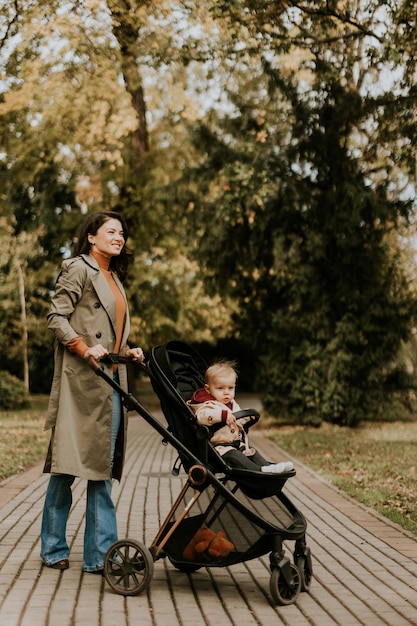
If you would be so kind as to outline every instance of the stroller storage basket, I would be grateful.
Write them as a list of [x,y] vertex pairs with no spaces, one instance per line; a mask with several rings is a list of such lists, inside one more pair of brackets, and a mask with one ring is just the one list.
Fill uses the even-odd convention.
[[[211,556],[206,550],[193,561],[200,566],[223,566],[253,559],[268,553],[275,538],[277,545],[281,548],[282,540],[296,538],[304,535],[305,525],[304,520],[301,516],[295,515],[281,502],[275,498],[271,511],[271,502],[266,506],[261,507],[264,514],[259,515],[259,509],[254,509],[249,499],[242,498],[234,499],[227,492],[220,492],[215,484],[209,484],[201,494],[197,504],[181,522],[164,547],[164,551],[177,566],[183,565],[188,561],[184,557],[184,550],[197,531],[201,528],[209,528],[215,533],[223,532],[225,536],[233,545],[232,550],[225,557]],[[281,522],[281,526],[277,528],[277,520]],[[173,515],[172,523],[176,519]]]

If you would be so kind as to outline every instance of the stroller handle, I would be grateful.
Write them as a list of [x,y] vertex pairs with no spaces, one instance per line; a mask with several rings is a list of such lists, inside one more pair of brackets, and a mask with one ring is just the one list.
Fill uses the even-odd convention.
[[118,364],[120,363],[133,365],[139,367],[144,370],[146,370],[146,364],[143,362],[139,362],[132,359],[134,358],[119,355],[115,353],[110,353],[98,362],[94,357],[90,356],[88,362],[93,371],[97,372],[98,369],[102,369],[102,366],[100,364],[101,361],[108,363],[114,364]]
[[92,356],[91,355],[88,359],[88,363],[94,372],[97,372],[101,367],[98,361]]

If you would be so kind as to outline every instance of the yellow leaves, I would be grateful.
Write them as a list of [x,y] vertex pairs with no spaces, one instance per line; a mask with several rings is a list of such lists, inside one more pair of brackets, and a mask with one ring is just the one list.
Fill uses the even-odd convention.
[[309,51],[299,47],[291,46],[289,53],[279,55],[276,63],[279,65],[281,71],[284,76],[288,76],[296,74],[298,82],[304,82],[311,83],[314,79],[314,75],[311,70],[306,67],[306,62],[312,59],[313,55]]
[[4,101],[0,103],[0,115],[4,115],[12,111],[18,111],[26,108],[30,105],[38,90],[38,86],[37,82],[39,79],[38,69],[39,64],[34,62],[34,69],[33,76],[21,83],[18,87],[5,92],[4,95]]
[[270,34],[274,33],[277,29],[277,27],[273,24],[269,23],[265,23],[262,27],[265,32]]
[[[120,78],[120,68],[117,62],[118,52],[114,42],[108,10],[101,0],[88,0],[63,12],[51,10],[49,14],[45,4],[45,14],[35,13],[26,16],[21,25],[20,36],[13,41],[14,49],[20,60],[15,69],[16,77],[11,79],[9,89],[4,91],[3,100],[0,104],[0,115],[15,111],[28,110],[27,119],[34,129],[34,142],[38,133],[42,133],[43,140],[46,144],[49,138],[58,137],[65,150],[57,150],[56,160],[69,171],[79,159],[81,149],[84,157],[100,163],[109,159],[110,167],[123,166],[122,154],[125,138],[137,126],[130,99]],[[0,75],[5,83],[7,77]]]
[[26,261],[31,255],[35,255],[39,253],[39,238],[44,232],[46,226],[42,225],[32,232],[22,231],[17,237],[13,235],[14,229],[13,221],[0,215],[0,266],[4,265],[9,261],[11,257],[16,261]]
[[102,13],[103,11],[103,1],[101,0],[83,0],[83,4],[86,10],[87,10],[93,14],[98,13]]
[[[145,345],[159,342],[161,337],[172,335],[187,337],[189,341],[206,341],[211,342],[216,338],[228,336],[232,328],[231,318],[234,312],[234,305],[226,299],[216,295],[208,295],[205,290],[198,265],[176,250],[161,247],[152,247],[152,256],[140,259],[137,254],[138,275],[133,277],[132,289],[140,294],[142,301],[148,300],[146,307],[147,313],[146,324],[138,318],[133,325],[138,330],[141,343]],[[143,281],[143,265],[147,266],[146,280]]]
[[103,192],[101,178],[98,174],[90,177],[84,176],[79,178],[77,182],[75,190],[77,201],[80,206],[88,207],[92,205],[100,203],[102,199]]
[[268,137],[268,134],[266,130],[260,130],[256,135],[256,141],[261,143],[265,143]]

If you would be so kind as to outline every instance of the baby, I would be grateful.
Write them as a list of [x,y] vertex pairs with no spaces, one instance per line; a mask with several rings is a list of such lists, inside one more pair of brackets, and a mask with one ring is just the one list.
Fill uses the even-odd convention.
[[255,418],[250,416],[236,419],[234,413],[241,410],[235,398],[237,375],[234,361],[221,361],[210,366],[205,373],[205,386],[194,393],[188,404],[195,413],[198,423],[208,426],[211,432],[210,440],[218,452],[227,462],[230,466],[240,468],[272,473],[283,473],[291,471],[293,467],[292,462],[271,463],[263,458],[259,452],[249,446],[246,434],[242,426]]

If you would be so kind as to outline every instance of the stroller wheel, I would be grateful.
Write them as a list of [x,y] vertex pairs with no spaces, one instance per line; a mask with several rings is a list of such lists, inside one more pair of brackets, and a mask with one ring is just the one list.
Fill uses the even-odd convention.
[[148,548],[145,546],[132,540],[127,539],[125,540],[120,540],[112,545],[109,549],[105,557],[104,564],[104,576],[110,587],[117,593],[127,596],[131,596],[136,595],[148,588],[153,576],[153,558]]
[[300,574],[301,584],[301,591],[308,592],[310,588],[312,577],[312,570],[310,561],[304,556],[298,556],[296,560],[296,565],[298,570]]
[[301,590],[301,579],[300,574],[297,568],[294,564],[290,564],[290,568],[292,577],[292,581],[287,581],[281,569],[276,567],[272,570],[270,582],[270,591],[273,598],[276,603],[283,606],[285,605],[289,605],[295,602]]

